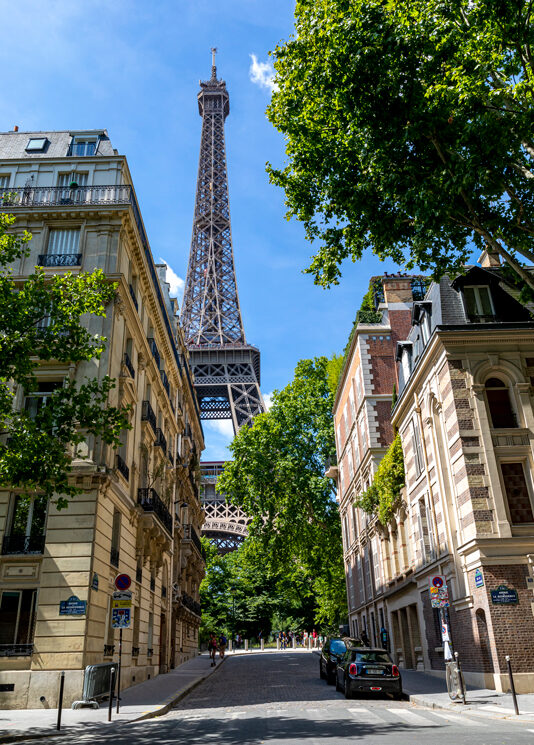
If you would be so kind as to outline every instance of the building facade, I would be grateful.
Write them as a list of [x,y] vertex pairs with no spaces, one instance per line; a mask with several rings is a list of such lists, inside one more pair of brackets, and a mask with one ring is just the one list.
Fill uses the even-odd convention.
[[205,569],[199,537],[202,518],[199,490],[199,465],[203,436],[185,348],[177,319],[177,302],[170,298],[163,265],[155,266],[126,160],[113,147],[105,130],[0,134],[0,179],[1,209],[17,216],[15,229],[31,231],[30,254],[13,265],[14,281],[21,282],[39,265],[49,274],[99,270],[118,285],[117,296],[104,318],[90,317],[87,328],[109,340],[101,359],[70,365],[47,363],[37,369],[38,390],[29,397],[16,390],[15,405],[29,409],[65,378],[80,380],[108,375],[118,381],[109,404],[131,404],[131,430],[124,432],[117,450],[90,436],[86,440],[85,458],[73,462],[73,479],[84,491],[62,511],[36,497],[29,505],[12,490],[0,490],[0,675],[2,707],[24,708],[56,705],[59,672],[65,670],[65,705],[81,697],[84,667],[118,658],[118,630],[112,628],[110,607],[115,575],[126,572],[132,579],[133,622],[124,632],[122,656],[122,682],[124,688],[164,672],[196,654],[200,620],[199,585]]
[[[446,578],[449,594],[448,616],[454,648],[459,652],[467,682],[506,691],[506,654],[511,656],[518,691],[534,691],[534,554],[533,425],[534,323],[529,308],[523,305],[494,258],[483,253],[481,266],[469,268],[464,274],[432,284],[423,298],[409,298],[409,280],[399,279],[398,289],[410,310],[399,322],[394,354],[397,370],[391,369],[391,345],[387,366],[374,349],[367,357],[358,350],[360,333],[377,345],[387,316],[392,336],[396,324],[389,311],[373,328],[359,324],[352,340],[350,355],[337,393],[335,411],[338,466],[328,473],[337,479],[344,543],[351,634],[367,633],[372,643],[381,643],[380,632],[386,630],[386,642],[399,666],[445,674],[440,609],[431,607],[429,583],[436,574]],[[354,507],[354,501],[370,483],[395,429],[400,433],[406,480],[392,517],[386,524]],[[377,381],[395,380],[399,398],[380,426],[370,419]],[[360,444],[366,417],[370,454],[354,451],[354,426]],[[372,394],[365,403],[366,416],[360,419],[365,390]],[[386,302],[388,298],[388,280],[383,284]]]

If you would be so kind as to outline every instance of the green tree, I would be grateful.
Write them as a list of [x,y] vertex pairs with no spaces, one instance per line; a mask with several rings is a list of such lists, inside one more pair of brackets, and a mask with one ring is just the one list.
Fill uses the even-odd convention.
[[527,286],[534,287],[534,279],[523,266],[534,262],[534,140],[534,67],[532,49],[534,26],[530,0],[298,0],[296,4],[296,36],[274,50],[277,86],[267,116],[286,139],[287,165],[282,169],[268,165],[271,181],[285,189],[288,214],[303,221],[308,239],[321,241],[308,271],[324,287],[339,281],[341,262],[348,257],[358,261],[367,249],[412,269],[416,265],[436,276],[462,267],[475,247],[497,252]]
[[[87,314],[105,316],[106,306],[115,298],[116,286],[108,282],[101,271],[75,274],[69,273],[48,277],[39,267],[22,283],[15,282],[8,264],[28,253],[29,233],[12,233],[15,217],[0,213],[0,432],[4,435],[0,450],[0,485],[15,488],[23,494],[55,498],[58,510],[68,505],[67,498],[82,492],[70,480],[72,458],[80,456],[80,446],[89,435],[100,437],[106,444],[118,446],[120,431],[128,427],[128,407],[119,408],[108,406],[109,393],[116,383],[108,377],[89,379],[81,385],[69,379],[48,393],[46,401],[32,396],[37,390],[36,370],[42,362],[77,363],[99,358],[104,350],[106,338],[90,333],[79,321]],[[14,396],[17,388],[23,388],[28,406],[20,411],[13,410]]]
[[[325,357],[313,359],[300,361],[295,371],[294,380],[281,391],[274,392],[271,410],[255,418],[253,427],[241,429],[230,447],[233,457],[218,480],[218,490],[226,495],[232,503],[241,505],[253,519],[249,529],[260,545],[265,565],[280,578],[288,578],[298,589],[302,576],[306,593],[312,592],[315,608],[315,622],[333,627],[346,613],[340,521],[331,480],[325,476],[325,465],[336,457],[332,417],[333,395],[329,385],[329,360]],[[301,591],[301,603],[307,599]]]

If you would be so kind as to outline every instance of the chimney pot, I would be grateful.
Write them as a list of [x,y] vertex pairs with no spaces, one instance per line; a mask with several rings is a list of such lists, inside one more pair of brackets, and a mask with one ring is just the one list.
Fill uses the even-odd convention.
[[18,132],[19,130],[19,126],[17,125],[15,125],[13,130],[14,132]]

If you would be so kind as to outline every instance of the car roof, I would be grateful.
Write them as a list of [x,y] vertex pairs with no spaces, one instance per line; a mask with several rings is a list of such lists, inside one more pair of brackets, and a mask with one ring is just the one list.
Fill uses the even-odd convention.
[[374,648],[359,646],[352,646],[347,649],[347,651],[370,652],[384,652],[388,654],[389,654],[387,650],[382,648]]

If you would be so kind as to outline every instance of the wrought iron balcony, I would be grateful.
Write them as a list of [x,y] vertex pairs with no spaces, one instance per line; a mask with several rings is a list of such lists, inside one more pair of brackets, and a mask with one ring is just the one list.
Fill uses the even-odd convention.
[[118,453],[117,455],[117,469],[121,474],[128,482],[129,479],[129,468],[123,459]]
[[152,657],[153,655],[153,648],[148,648],[147,651],[147,655],[148,657]]
[[155,578],[152,576],[151,575],[150,582],[150,590],[153,592],[155,592],[155,585],[156,587]]
[[117,568],[118,568],[119,564],[119,549],[114,548],[112,547],[110,551],[110,561],[111,565]]
[[154,446],[163,448],[164,453],[167,449],[167,442],[162,429],[160,428],[156,428],[156,440],[154,444]]
[[196,615],[200,617],[201,615],[201,607],[200,603],[194,600],[191,596],[184,592],[182,595],[181,602],[183,606],[192,612]]
[[163,385],[170,399],[170,386],[167,375],[166,374],[164,370],[160,370],[160,374]]
[[136,582],[138,583],[142,583],[142,567],[137,567],[136,570]]
[[37,187],[20,187],[5,189],[0,195],[0,208],[19,207],[45,208],[59,206],[78,206],[76,207],[99,205],[104,206],[120,204],[133,204],[133,195],[131,187],[127,185],[102,185],[100,186],[82,186],[71,188],[63,186]]
[[0,644],[0,657],[10,657],[31,656],[33,652],[33,643],[29,644]]
[[44,267],[67,266],[81,266],[82,253],[72,254],[52,254],[42,254],[38,256],[38,265]]
[[105,657],[109,656],[113,656],[115,647],[115,645],[111,644],[105,644],[104,647],[104,655]]
[[138,302],[135,291],[132,285],[133,284],[129,284],[129,289],[132,300],[137,311],[138,311]]
[[145,512],[153,512],[160,521],[169,534],[172,534],[172,517],[169,511],[156,492],[154,488],[140,488],[138,491],[138,504],[142,507]]
[[160,364],[160,356],[158,348],[154,338],[148,336],[147,341],[148,341],[150,350],[159,370]]
[[43,534],[38,535],[5,535],[2,544],[2,554],[6,555],[21,554],[43,554],[46,536]]
[[137,657],[139,656],[140,648],[138,647],[132,647],[132,657]]
[[142,402],[142,408],[141,421],[148,421],[156,435],[157,423],[155,414],[148,399]]
[[130,374],[133,379],[135,379],[135,370],[128,354],[125,351],[124,356],[124,363]]
[[203,555],[203,550],[201,541],[197,533],[192,524],[185,524],[184,527],[184,540],[191,540],[193,544],[197,549],[200,554]]

